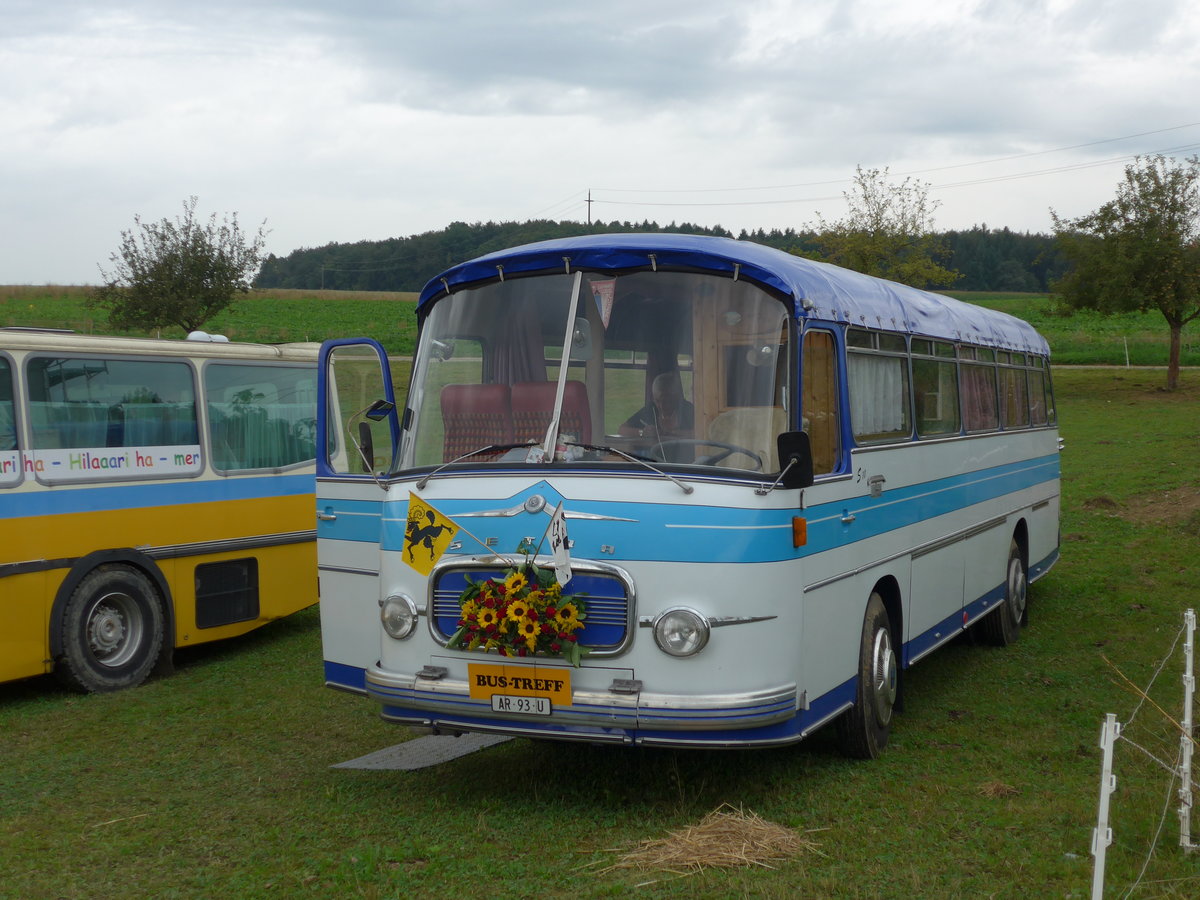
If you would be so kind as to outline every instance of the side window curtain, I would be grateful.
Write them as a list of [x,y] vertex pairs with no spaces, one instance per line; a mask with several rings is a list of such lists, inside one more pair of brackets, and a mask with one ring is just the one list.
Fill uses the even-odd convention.
[[820,329],[809,329],[804,335],[801,358],[801,428],[809,434],[812,451],[815,474],[828,474],[837,470],[840,451],[840,432],[839,395],[836,366],[837,354],[833,333]]

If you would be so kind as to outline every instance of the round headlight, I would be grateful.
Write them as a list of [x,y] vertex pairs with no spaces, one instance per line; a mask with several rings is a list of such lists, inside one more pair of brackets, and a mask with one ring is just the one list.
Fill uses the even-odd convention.
[[707,620],[694,610],[683,607],[666,610],[655,620],[653,630],[656,643],[661,650],[670,655],[678,657],[685,657],[697,653],[705,647],[709,639],[710,629]]
[[414,630],[417,622],[418,614],[415,604],[412,599],[404,595],[391,595],[382,602],[380,615],[383,628],[388,635],[395,639],[404,639],[410,636]]

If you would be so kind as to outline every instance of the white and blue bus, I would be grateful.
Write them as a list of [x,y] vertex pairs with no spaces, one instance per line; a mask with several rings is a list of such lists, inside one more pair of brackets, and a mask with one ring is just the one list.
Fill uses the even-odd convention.
[[[370,696],[386,719],[451,733],[481,732],[636,745],[691,747],[756,747],[788,744],[834,721],[847,754],[873,758],[885,747],[904,670],[970,627],[1000,646],[1015,641],[1027,619],[1027,586],[1052,567],[1059,554],[1059,448],[1047,342],[1018,318],[742,241],[672,234],[612,234],[549,241],[498,252],[455,266],[429,282],[418,302],[420,336],[406,401],[397,407],[383,349],[369,340],[327,342],[322,351],[322,424],[355,453],[318,457],[318,547],[326,684]],[[545,536],[560,510],[568,550],[551,555]]]

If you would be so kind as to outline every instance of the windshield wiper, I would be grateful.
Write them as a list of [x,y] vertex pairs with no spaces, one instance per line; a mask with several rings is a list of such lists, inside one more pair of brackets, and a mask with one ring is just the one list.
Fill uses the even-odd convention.
[[565,446],[576,446],[586,450],[611,453],[643,466],[674,483],[683,490],[686,495],[694,492],[694,487],[681,481],[668,473],[651,464],[647,458],[627,453],[617,448],[609,446],[569,442],[563,442]]
[[483,453],[492,452],[503,452],[520,448],[526,448],[539,445],[539,441],[524,441],[526,442],[503,444],[492,444],[478,448],[444,463],[430,472],[417,482],[416,488],[421,491],[432,478],[451,465]]

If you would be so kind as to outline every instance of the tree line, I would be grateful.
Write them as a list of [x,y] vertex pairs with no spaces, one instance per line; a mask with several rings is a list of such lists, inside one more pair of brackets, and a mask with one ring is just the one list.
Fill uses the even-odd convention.
[[[586,223],[569,221],[532,220],[524,222],[453,223],[441,230],[383,240],[328,244],[320,247],[297,249],[285,256],[267,255],[254,282],[255,288],[275,289],[383,291],[419,291],[429,279],[451,266],[489,252],[534,241],[610,232],[668,232],[735,237],[814,258],[826,258],[830,233],[809,229],[758,229],[735,234],[719,226],[707,227],[692,224],[618,221]],[[1063,276],[1069,266],[1052,235],[989,228],[985,223],[966,230],[951,230],[931,235],[937,262],[946,275],[929,279],[921,287],[970,291],[1049,292],[1051,283]]]

